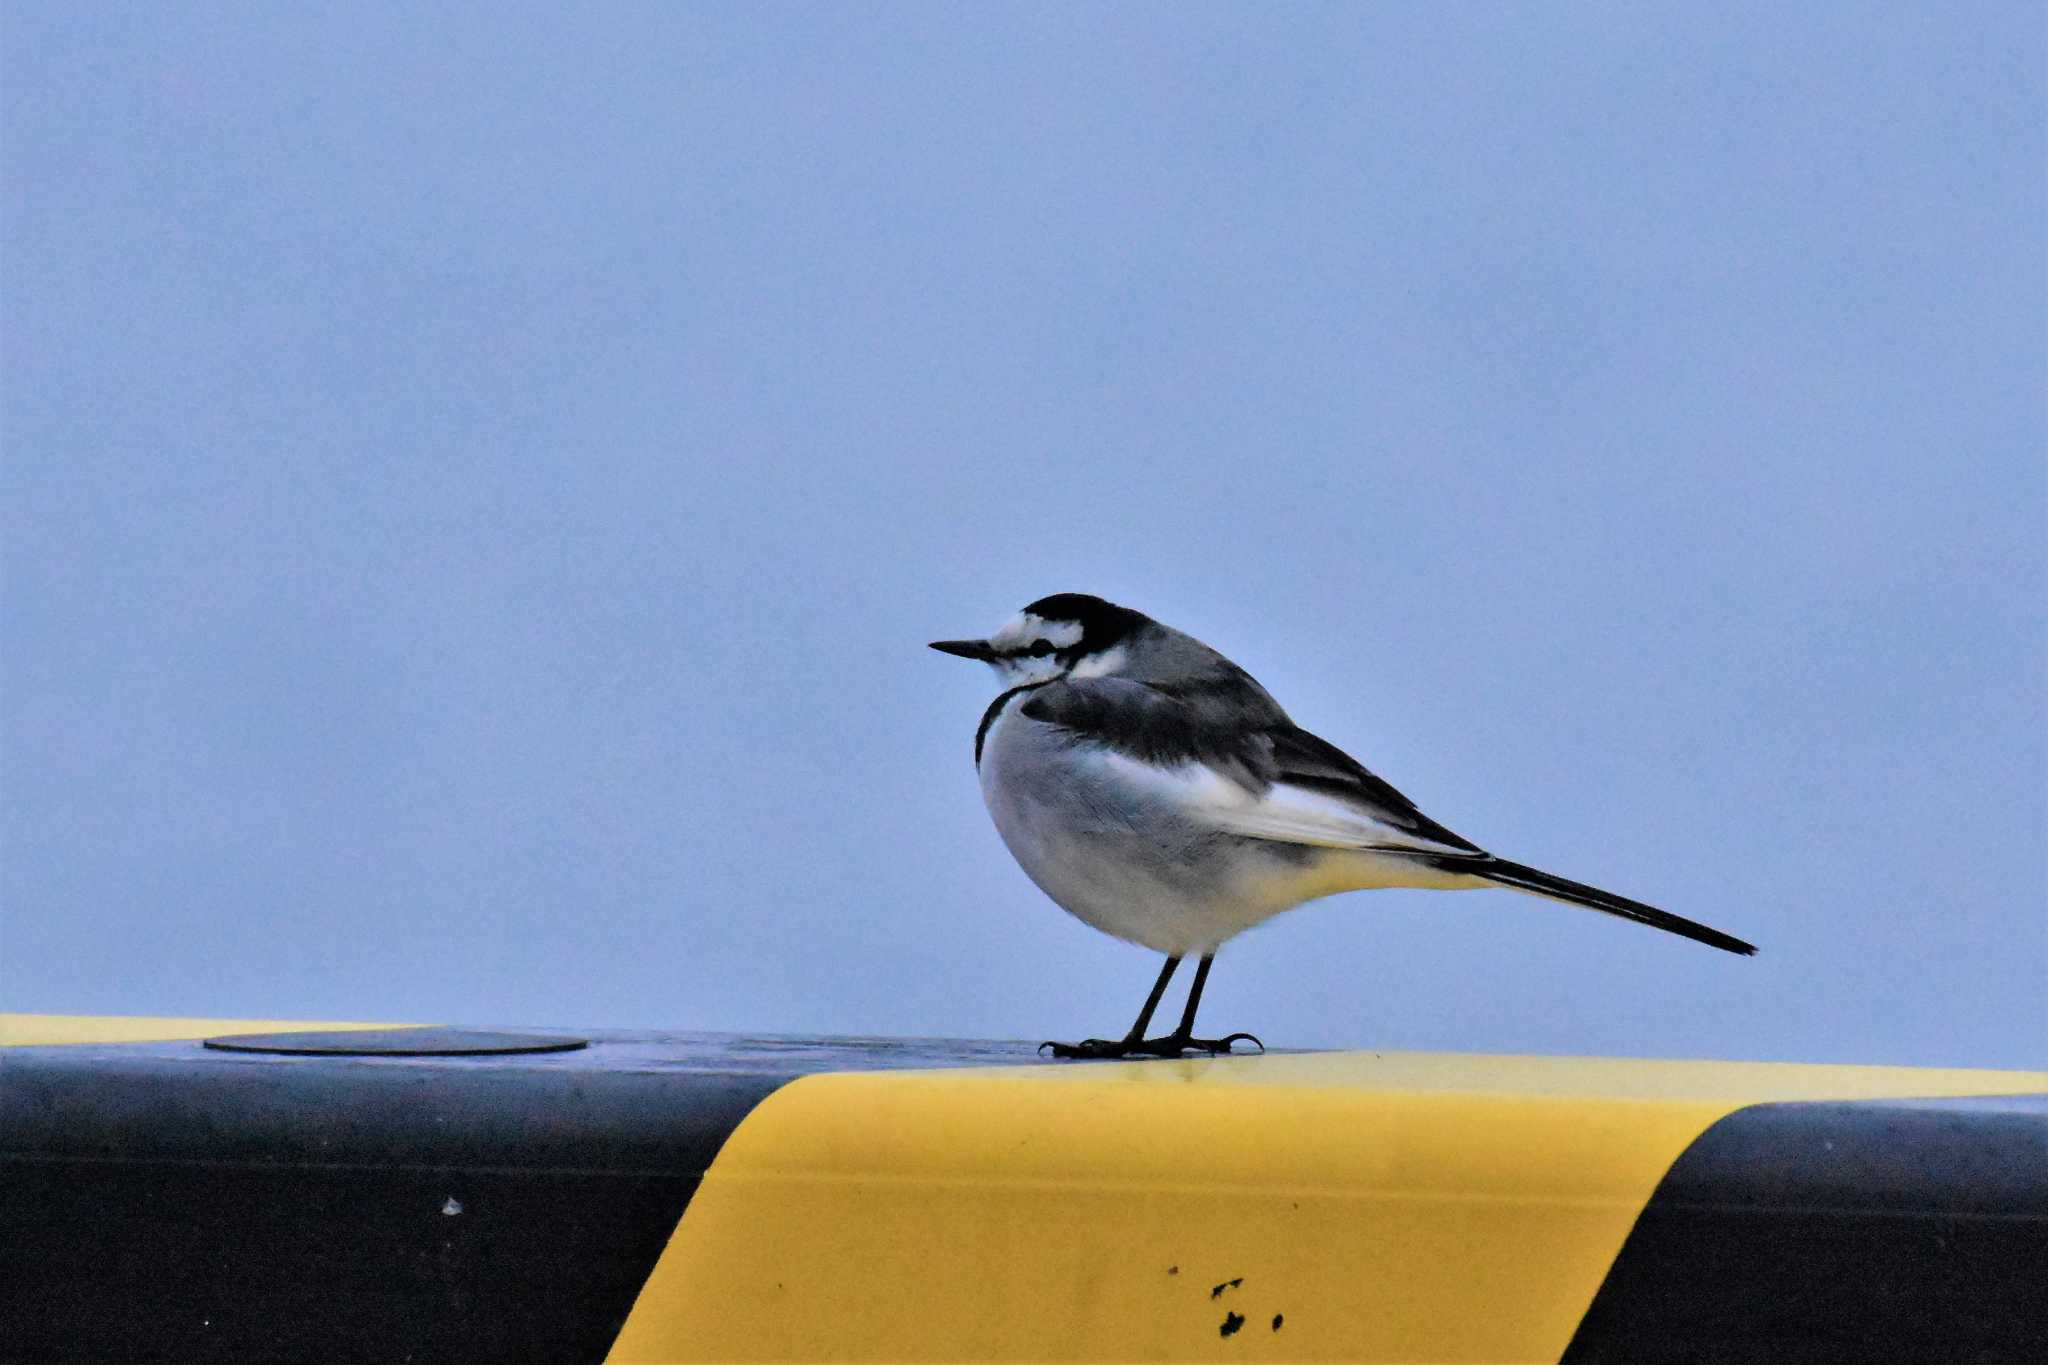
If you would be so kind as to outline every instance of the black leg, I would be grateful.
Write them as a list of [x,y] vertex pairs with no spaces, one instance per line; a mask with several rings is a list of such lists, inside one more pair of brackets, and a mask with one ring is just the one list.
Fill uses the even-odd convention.
[[1176,1058],[1186,1051],[1202,1051],[1213,1055],[1230,1053],[1233,1042],[1247,1040],[1264,1051],[1263,1043],[1249,1033],[1233,1033],[1219,1039],[1200,1039],[1192,1036],[1193,1025],[1214,954],[1209,952],[1201,957],[1178,1028],[1169,1036],[1148,1040],[1142,1036],[1181,958],[1169,957],[1128,1036],[1119,1041],[1089,1039],[1077,1044],[1045,1043],[1040,1050],[1050,1049],[1056,1058],[1118,1058],[1136,1054]]
[[1184,1050],[1202,1051],[1213,1055],[1230,1053],[1233,1042],[1240,1040],[1250,1041],[1263,1052],[1263,1043],[1250,1033],[1233,1033],[1218,1039],[1203,1039],[1194,1037],[1192,1032],[1201,997],[1215,955],[1211,953],[1201,957],[1180,1022],[1174,1033],[1167,1038],[1152,1041],[1158,1044],[1163,1055],[1177,1056]]
[[1204,987],[1213,962],[1214,953],[1209,953],[1201,958],[1187,998],[1182,1018],[1174,1036],[1185,1038],[1190,1037]]
[[1127,1037],[1133,1040],[1142,1039],[1163,994],[1182,959],[1178,956],[1168,956],[1159,975]]
[[1049,1049],[1058,1058],[1116,1057],[1125,1055],[1140,1043],[1167,986],[1181,961],[1180,956],[1168,956],[1135,1022],[1124,1039],[1117,1041],[1089,1038],[1077,1044],[1064,1044],[1050,1041],[1040,1045],[1041,1053]]

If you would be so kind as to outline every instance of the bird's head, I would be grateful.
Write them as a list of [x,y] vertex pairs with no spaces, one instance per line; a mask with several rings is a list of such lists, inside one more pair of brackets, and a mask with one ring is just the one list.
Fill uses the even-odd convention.
[[1039,599],[1024,608],[987,639],[934,641],[929,647],[945,653],[986,662],[996,671],[1005,688],[1047,681],[1064,676],[1099,676],[1119,671],[1126,659],[1131,636],[1150,619],[1138,612],[1087,594],[1062,593]]

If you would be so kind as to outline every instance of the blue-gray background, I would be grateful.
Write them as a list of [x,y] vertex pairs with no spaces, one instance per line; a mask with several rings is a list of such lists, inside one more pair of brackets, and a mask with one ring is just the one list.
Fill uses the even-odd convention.
[[2039,6],[310,7],[141,9],[13,2],[4,11],[4,1002],[8,1009],[1044,1037],[1123,1028],[1156,964],[1062,916],[1014,868],[984,816],[968,751],[991,681],[923,642],[987,630],[1038,594],[1085,589],[1130,602],[1227,650],[1294,711],[1455,828],[1507,854],[1658,902],[1760,942],[1754,961],[1507,893],[1351,895],[1289,914],[1226,949],[1204,1020],[1283,1044],[1995,1064],[2048,1062],[2048,634],[2044,634],[2044,31]]

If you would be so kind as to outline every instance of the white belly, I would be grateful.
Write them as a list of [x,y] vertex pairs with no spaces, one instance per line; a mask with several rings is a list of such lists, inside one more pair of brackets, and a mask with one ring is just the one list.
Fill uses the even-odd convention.
[[1220,832],[1149,784],[1131,782],[1128,765],[1058,739],[1051,728],[1017,714],[1014,700],[997,719],[987,735],[979,774],[985,802],[1004,842],[1029,877],[1061,907],[1101,931],[1169,955],[1201,954],[1279,912],[1321,896],[1373,886],[1462,883],[1418,867],[1412,860],[1236,836]]

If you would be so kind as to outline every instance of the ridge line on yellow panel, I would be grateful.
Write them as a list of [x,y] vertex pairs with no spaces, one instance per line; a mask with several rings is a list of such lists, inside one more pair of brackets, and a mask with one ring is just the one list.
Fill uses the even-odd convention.
[[696,1359],[1280,1357],[1403,1361],[1559,1360],[1657,1182],[1709,1125],[1748,1104],[2048,1089],[2042,1074],[1838,1067],[1348,1053],[1067,1067],[808,1075],[765,1098],[719,1150],[609,1356],[616,1362]]

